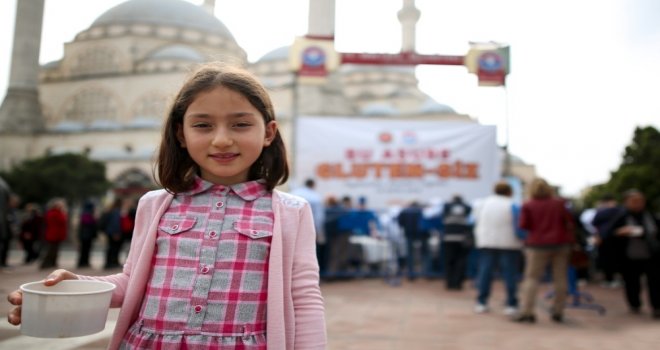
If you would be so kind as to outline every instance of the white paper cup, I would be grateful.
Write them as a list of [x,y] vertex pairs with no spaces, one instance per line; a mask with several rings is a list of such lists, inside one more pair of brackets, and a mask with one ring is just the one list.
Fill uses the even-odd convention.
[[114,284],[107,282],[88,280],[64,280],[53,286],[44,286],[43,281],[27,283],[19,286],[23,293],[23,297],[21,317],[21,333],[28,336],[44,338],[59,338],[83,336],[99,332],[104,329],[111,300],[112,292],[115,288]]
[[645,229],[641,226],[632,226],[632,228],[630,232],[630,236],[635,237],[641,236],[643,234],[644,230]]

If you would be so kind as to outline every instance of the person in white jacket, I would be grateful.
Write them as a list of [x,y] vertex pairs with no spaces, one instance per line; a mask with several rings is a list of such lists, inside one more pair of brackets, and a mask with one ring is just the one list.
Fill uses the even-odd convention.
[[479,253],[478,258],[478,268],[476,283],[478,291],[477,302],[475,309],[475,313],[484,313],[489,311],[488,302],[495,271],[498,268],[506,287],[506,301],[504,313],[510,316],[516,314],[518,305],[517,288],[520,271],[521,251],[523,244],[524,232],[518,229],[518,219],[519,207],[511,200],[512,188],[506,181],[499,181],[494,188],[494,194],[475,204],[474,216],[475,220],[475,242]]

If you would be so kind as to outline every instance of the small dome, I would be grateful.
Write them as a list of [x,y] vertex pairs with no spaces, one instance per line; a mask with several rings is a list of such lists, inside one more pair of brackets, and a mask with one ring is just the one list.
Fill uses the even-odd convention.
[[52,155],[73,154],[77,154],[81,153],[80,150],[74,147],[70,146],[53,146],[55,147],[51,148],[49,153]]
[[129,0],[114,7],[108,10],[94,21],[91,27],[112,25],[119,24],[140,24],[144,23],[160,25],[169,25],[179,27],[196,29],[201,31],[218,35],[229,38],[234,39],[231,33],[222,22],[201,7],[186,1],[180,0]]
[[418,111],[423,114],[438,113],[450,113],[454,114],[456,113],[454,109],[447,105],[439,103],[429,97],[424,103],[420,106]]
[[53,131],[67,133],[71,133],[80,132],[84,130],[85,128],[84,124],[82,122],[74,121],[69,121],[65,120],[56,124],[52,129]]
[[527,165],[527,163],[520,157],[516,155],[512,154],[510,154],[510,160],[512,164],[523,165]]
[[361,115],[374,116],[383,116],[398,115],[399,111],[393,106],[381,103],[373,103],[365,106],[361,110]]
[[289,55],[290,46],[285,46],[278,48],[271,51],[262,56],[257,62],[262,62],[280,60],[288,59]]
[[120,149],[105,147],[93,147],[88,155],[88,157],[91,159],[103,161],[120,159],[124,159],[128,158],[128,154],[124,149]]
[[192,48],[188,46],[182,45],[169,45],[156,50],[149,55],[148,59],[153,60],[179,60],[197,62],[204,62],[204,58],[202,54]]
[[100,119],[99,119],[92,121],[89,125],[89,129],[92,130],[117,130],[121,129],[121,125],[117,122],[112,120]]
[[127,128],[140,129],[152,129],[161,127],[162,122],[158,118],[148,117],[137,117],[127,124]]
[[44,68],[55,68],[59,67],[62,61],[61,58],[60,60],[56,60],[46,63],[41,66]]

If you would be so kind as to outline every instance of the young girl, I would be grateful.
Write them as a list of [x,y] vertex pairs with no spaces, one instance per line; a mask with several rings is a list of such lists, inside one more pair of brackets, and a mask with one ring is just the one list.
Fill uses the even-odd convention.
[[[314,227],[310,206],[302,199],[273,189],[287,180],[288,172],[285,148],[276,123],[272,103],[263,86],[248,71],[220,64],[208,64],[196,71],[182,88],[169,112],[157,161],[158,178],[165,190],[152,191],[142,197],[138,206],[133,240],[122,273],[103,277],[82,276],[63,270],[55,270],[44,282],[50,286],[64,279],[95,279],[117,284],[110,306],[121,308],[109,349],[136,349],[173,348],[196,349],[324,349],[326,342],[323,300],[320,291]],[[9,323],[20,324],[20,307],[9,313]],[[12,304],[21,305],[20,291],[8,296]]]

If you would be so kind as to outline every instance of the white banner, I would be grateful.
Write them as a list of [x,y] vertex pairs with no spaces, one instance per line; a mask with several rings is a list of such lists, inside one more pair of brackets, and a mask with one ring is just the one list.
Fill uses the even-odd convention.
[[494,183],[500,179],[500,160],[495,127],[465,122],[376,119],[372,118],[320,117],[300,117],[297,122],[294,165],[295,185],[299,185],[307,178],[315,179],[317,189],[322,195],[340,197],[347,195],[355,200],[361,196],[366,197],[370,208],[383,208],[394,205],[404,205],[413,200],[428,203],[448,200],[455,194],[460,194],[468,202],[491,194]]

